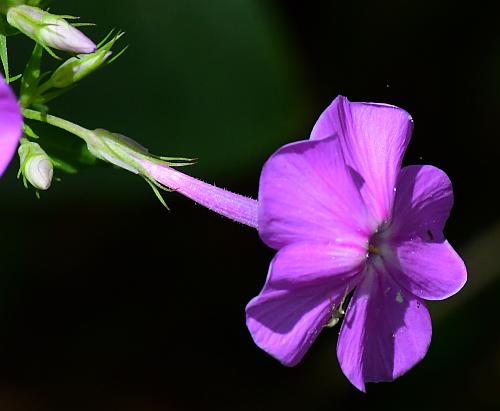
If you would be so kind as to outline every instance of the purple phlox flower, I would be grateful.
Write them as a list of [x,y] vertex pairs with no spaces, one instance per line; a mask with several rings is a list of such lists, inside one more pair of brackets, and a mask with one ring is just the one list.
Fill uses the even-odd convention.
[[364,391],[366,382],[391,381],[406,372],[425,356],[431,339],[431,319],[423,300],[439,300],[449,297],[462,288],[467,276],[465,264],[443,236],[443,228],[453,203],[452,187],[446,173],[428,164],[401,168],[402,159],[411,136],[413,122],[408,113],[394,106],[368,103],[350,103],[345,97],[337,97],[320,117],[313,130],[310,140],[293,143],[280,148],[267,162],[262,171],[259,188],[258,229],[263,242],[278,251],[270,266],[266,282],[260,294],[250,301],[246,309],[248,327],[256,344],[285,365],[292,366],[299,362],[325,325],[329,323],[347,293],[353,292],[340,331],[337,347],[338,360],[345,375],[359,389]]
[[2,175],[10,162],[16,150],[22,131],[23,122],[19,106],[16,98],[12,90],[6,83],[4,79],[0,77],[0,175]]
[[246,309],[248,327],[256,344],[286,365],[293,366],[299,362],[323,328],[335,324],[344,312],[343,299],[352,292],[341,328],[337,348],[338,358],[343,372],[356,387],[364,391],[366,382],[391,381],[406,372],[425,356],[431,339],[431,320],[423,300],[439,300],[449,297],[463,287],[467,274],[463,261],[444,238],[443,229],[453,203],[451,182],[443,171],[428,165],[401,167],[402,158],[410,139],[413,123],[408,113],[395,106],[367,103],[350,103],[345,97],[338,97],[320,117],[313,130],[310,140],[293,143],[280,148],[266,163],[261,174],[258,202],[206,183],[175,170],[170,164],[140,148],[129,139],[103,130],[90,133],[87,143],[95,156],[143,176],[149,183],[175,190],[219,214],[258,229],[263,242],[278,251],[269,268],[268,276],[262,292],[249,303]]

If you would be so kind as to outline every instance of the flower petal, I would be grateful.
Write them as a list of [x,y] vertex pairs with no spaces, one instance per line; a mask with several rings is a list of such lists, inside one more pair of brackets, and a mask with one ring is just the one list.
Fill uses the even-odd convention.
[[410,139],[412,130],[412,120],[410,115],[405,111],[397,107],[383,104],[365,103],[351,103],[344,97],[338,96],[319,118],[311,133],[311,139],[316,140],[337,135],[340,140],[347,163],[359,177],[363,196],[374,216],[380,222],[386,221],[390,217],[396,184],[396,180],[399,172],[403,156]]
[[349,102],[345,96],[337,96],[329,106],[322,113],[316,122],[312,130],[310,138],[312,140],[319,140],[330,137],[343,135],[347,131],[345,121],[346,115],[344,105],[355,104]]
[[393,220],[391,224],[391,238],[399,238],[403,240],[408,240],[415,237],[419,237],[431,241],[444,241],[442,232],[453,203],[453,192],[451,183],[446,173],[435,167],[428,165],[413,165],[401,169],[398,179],[396,196],[394,206]]
[[335,285],[340,281],[342,276],[351,276],[361,271],[366,261],[366,248],[347,242],[338,241],[336,242],[313,242],[293,243],[281,249],[276,255],[272,263],[272,268],[267,279],[265,289],[287,289],[319,284],[325,289],[331,281]]
[[417,364],[425,356],[430,343],[432,331],[430,315],[423,302],[396,284],[388,275],[369,268],[363,281],[355,290],[342,325],[337,347],[337,354],[342,370],[349,380],[360,390],[365,391],[365,382],[391,381],[400,376]]
[[338,138],[329,138],[319,141],[303,141],[290,144],[279,149],[265,164],[261,175],[259,189],[259,211],[258,222],[259,232],[264,242],[270,246],[278,249],[293,242],[310,241],[333,241],[337,239],[365,244],[374,225],[366,210],[359,192],[345,164]]
[[404,287],[421,298],[432,300],[444,299],[458,292],[466,282],[467,274],[465,265],[461,258],[444,238],[442,230],[449,215],[453,202],[453,195],[451,183],[446,174],[440,169],[427,165],[406,167],[401,170],[399,178],[392,224],[389,228],[393,252],[387,255],[385,262],[388,269],[394,274],[394,278]]
[[16,97],[10,88],[0,76],[0,175],[2,175],[13,157],[21,135],[23,122],[19,106]]
[[439,300],[447,298],[458,292],[464,285],[467,279],[467,272],[464,262],[447,241],[439,242],[427,242],[420,239],[415,239],[397,244],[393,257],[386,258],[386,266],[393,274],[397,282],[418,297],[429,300]]
[[342,299],[353,287],[365,258],[364,250],[344,244],[336,245],[325,243],[297,243],[288,246],[279,251],[271,264],[267,281],[261,293],[249,302],[246,308],[247,325],[256,345],[286,365],[292,366],[299,362],[330,318],[332,305],[339,306]]

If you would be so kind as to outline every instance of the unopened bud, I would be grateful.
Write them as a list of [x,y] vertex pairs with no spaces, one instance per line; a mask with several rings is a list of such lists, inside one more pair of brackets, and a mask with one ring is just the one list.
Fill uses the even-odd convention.
[[47,12],[39,8],[26,5],[20,5],[18,6],[9,8],[7,12],[7,19],[8,23],[38,43],[43,46],[74,53],[80,53],[85,54],[94,52],[96,48],[94,43],[80,31],[71,25],[61,17]]
[[18,151],[20,159],[20,170],[27,181],[36,188],[40,190],[47,190],[51,185],[53,174],[53,164],[46,152],[36,143],[27,141],[20,144]]
[[112,53],[109,51],[101,50],[103,51],[97,51],[93,53],[80,55],[77,57],[73,57],[64,62],[52,75],[50,81],[51,86],[58,88],[63,88],[71,85],[79,81],[99,68]]
[[[107,63],[107,59],[111,56],[112,52],[110,51],[114,44],[124,33],[123,32],[119,32],[107,42],[105,41],[112,36],[111,32],[103,41],[99,47],[95,52],[87,54],[81,54],[75,57],[70,58],[57,68],[50,78],[48,82],[51,87],[60,88],[67,87],[78,82]],[[112,61],[121,55],[125,49],[118,53]]]

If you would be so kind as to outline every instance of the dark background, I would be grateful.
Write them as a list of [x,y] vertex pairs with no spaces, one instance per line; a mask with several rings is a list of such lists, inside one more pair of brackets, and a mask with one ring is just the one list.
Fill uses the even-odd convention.
[[[254,345],[244,323],[244,306],[262,287],[272,255],[253,229],[227,221],[173,192],[165,197],[172,211],[166,211],[140,177],[109,167],[88,168],[73,176],[66,175],[38,200],[15,179],[18,163],[15,159],[0,182],[2,240],[0,288],[0,409],[8,411],[97,410],[214,410],[465,409],[500,409],[500,280],[498,195],[498,164],[500,160],[500,32],[497,9],[486,2],[424,1],[364,1],[166,0],[66,1],[52,2],[52,12],[77,15],[98,25],[85,31],[96,41],[114,26],[128,32],[122,43],[131,47],[120,60],[81,84],[79,88],[51,106],[52,112],[89,128],[101,127],[131,136],[158,154],[198,157],[198,164],[184,171],[237,192],[256,197],[260,168],[267,157],[284,143],[307,138],[316,118],[338,93],[354,101],[374,101],[399,105],[413,114],[415,133],[405,158],[405,164],[432,164],[447,171],[455,186],[455,205],[446,230],[447,238],[460,251],[468,267],[469,281],[462,292],[449,300],[430,304],[434,327],[433,341],[426,359],[394,383],[368,384],[368,394],[359,393],[341,373],[335,351],[338,328],[324,332],[298,367],[285,368]],[[20,35],[9,43],[14,74],[22,70],[32,44]],[[47,128],[43,133],[48,142],[63,138],[76,143],[76,139]],[[48,58],[46,68],[57,64]]]

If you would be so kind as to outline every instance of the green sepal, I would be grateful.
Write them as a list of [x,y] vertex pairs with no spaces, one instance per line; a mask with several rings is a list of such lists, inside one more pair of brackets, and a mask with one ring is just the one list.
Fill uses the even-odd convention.
[[[170,211],[170,209],[166,203],[165,199],[163,197],[159,191],[157,184],[154,180],[148,178],[144,178],[153,191],[155,195],[157,198],[166,209]],[[160,188],[164,189],[166,188],[162,187]]]
[[[62,61],[63,59],[59,56],[49,47],[45,45],[42,45],[43,49],[52,57],[57,60]],[[38,42],[37,44],[39,44]]]
[[108,65],[112,63],[122,56],[127,50],[130,47],[127,45],[115,55],[110,59],[107,62]]
[[[72,23],[71,25],[74,27],[94,27],[97,25],[94,23],[85,23],[81,22],[83,23]],[[58,16],[67,19],[70,17],[64,16]],[[78,17],[74,17],[72,18],[76,18]]]
[[33,139],[38,139],[40,138],[33,130],[30,126],[25,123],[23,125],[23,131],[26,136]]
[[17,75],[16,75],[12,77],[10,77],[9,82],[9,84],[11,84],[18,80],[22,78],[22,73]]
[[198,159],[196,158],[176,157],[168,156],[157,156],[153,155],[151,156],[162,161],[166,162],[169,166],[176,167],[190,166],[196,164],[196,163]]

